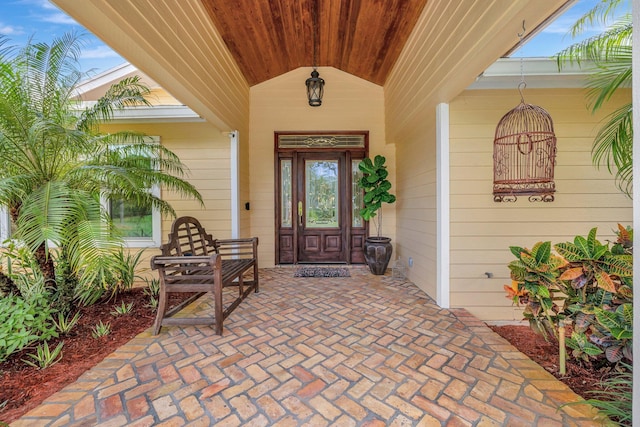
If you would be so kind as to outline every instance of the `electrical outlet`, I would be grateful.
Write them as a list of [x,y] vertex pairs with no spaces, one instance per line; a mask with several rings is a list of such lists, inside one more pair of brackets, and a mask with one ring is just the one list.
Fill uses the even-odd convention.
[[409,267],[413,267],[413,258],[411,257],[409,257],[408,261],[408,265]]

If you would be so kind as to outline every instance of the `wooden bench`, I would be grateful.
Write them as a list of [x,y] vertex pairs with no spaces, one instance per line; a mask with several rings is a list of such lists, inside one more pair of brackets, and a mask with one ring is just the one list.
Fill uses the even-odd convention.
[[[258,238],[234,239],[213,239],[211,235],[206,233],[198,220],[192,217],[182,217],[175,220],[172,226],[168,242],[161,247],[162,254],[151,258],[151,268],[159,270],[160,286],[159,299],[156,318],[154,324],[154,334],[157,335],[163,325],[214,325],[215,333],[221,336],[223,329],[223,321],[252,291],[259,292],[257,248]],[[207,292],[213,292],[214,310],[213,317],[172,317],[180,310]],[[177,306],[167,311],[168,293],[195,293]],[[227,307],[223,307],[223,289],[232,286],[238,288],[237,296]],[[245,274],[253,272],[252,280],[245,280]]]

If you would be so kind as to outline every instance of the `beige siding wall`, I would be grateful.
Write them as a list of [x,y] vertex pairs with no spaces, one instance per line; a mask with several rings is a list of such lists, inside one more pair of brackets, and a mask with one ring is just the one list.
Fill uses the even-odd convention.
[[[618,223],[629,225],[632,219],[631,201],[618,191],[612,178],[605,168],[598,170],[592,165],[590,149],[599,122],[611,109],[593,115],[587,110],[584,89],[527,90],[524,97],[528,103],[539,105],[546,109],[553,119],[557,138],[556,193],[555,201],[551,203],[529,203],[525,197],[514,203],[495,203],[492,198],[493,170],[492,152],[495,129],[499,119],[519,102],[519,95],[515,90],[482,90],[466,91],[450,103],[451,221],[451,307],[463,307],[484,320],[521,320],[521,310],[511,304],[505,297],[502,285],[510,283],[507,264],[514,259],[508,248],[512,245],[532,247],[535,242],[549,240],[554,243],[570,240],[577,234],[586,235],[592,227],[598,227],[599,240],[615,239],[613,231]],[[616,105],[631,99],[629,93],[617,96],[611,104]],[[493,273],[493,278],[486,278],[485,272]]]
[[[251,88],[251,109],[250,152],[251,234],[260,237],[260,264],[264,267],[271,266],[275,263],[274,192],[274,131],[324,131],[369,130],[370,155],[380,154],[385,155],[390,166],[390,180],[395,183],[394,169],[395,159],[394,147],[385,144],[383,91],[381,87],[332,68],[319,68],[320,75],[326,82],[323,104],[319,107],[309,107],[304,82],[310,76],[311,68],[301,68]],[[384,233],[395,240],[395,210],[393,205],[384,207]]]
[[[185,199],[174,193],[163,190],[162,197],[172,205],[178,216],[190,215],[198,218],[208,232],[217,238],[231,238],[230,183],[229,138],[214,127],[206,123],[154,123],[152,124],[124,124],[103,126],[102,131],[110,132],[120,129],[143,132],[148,135],[159,136],[162,144],[174,152],[189,169],[188,173],[184,178],[194,185],[203,197],[205,206],[201,207],[197,200]],[[165,217],[162,222],[162,241],[166,242],[173,218]],[[150,248],[145,253],[145,257],[140,266],[146,269],[149,265],[148,259],[159,252],[157,248]]]
[[436,300],[436,174],[435,111],[431,114],[425,114],[424,119],[401,143],[397,144],[396,176],[397,182],[397,229],[396,252],[406,262],[411,258],[414,264],[407,269],[407,275],[414,283]]
[[409,278],[435,299],[436,295],[436,179],[435,108],[439,103],[448,102],[466,88],[490,64],[516,44],[523,17],[527,17],[527,25],[532,28],[561,5],[563,0],[536,2],[524,0],[485,0],[473,2],[428,1],[385,86],[385,116],[388,141],[397,145],[397,207],[398,223],[396,245],[397,251],[405,261],[411,256],[415,264],[408,271]]

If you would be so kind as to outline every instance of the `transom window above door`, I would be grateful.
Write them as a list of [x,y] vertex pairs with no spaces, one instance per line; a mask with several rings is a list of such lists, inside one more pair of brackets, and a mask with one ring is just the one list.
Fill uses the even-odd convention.
[[365,148],[366,134],[342,134],[338,135],[322,134],[296,134],[278,133],[277,140],[277,149],[284,149],[321,148]]

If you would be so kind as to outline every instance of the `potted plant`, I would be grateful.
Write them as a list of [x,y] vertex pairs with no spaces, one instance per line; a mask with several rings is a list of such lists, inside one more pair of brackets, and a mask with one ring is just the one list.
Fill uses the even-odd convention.
[[382,222],[382,212],[381,208],[383,203],[394,203],[396,200],[396,196],[390,193],[391,183],[387,180],[388,172],[385,164],[386,158],[380,155],[376,155],[373,161],[368,158],[363,159],[359,164],[359,169],[363,174],[358,183],[359,187],[364,190],[363,209],[361,209],[360,214],[365,221],[369,221],[373,219],[377,232],[376,236],[370,236],[366,238],[364,246],[364,253],[365,259],[372,273],[378,275],[384,274],[391,258],[392,252],[391,238],[381,236]]

